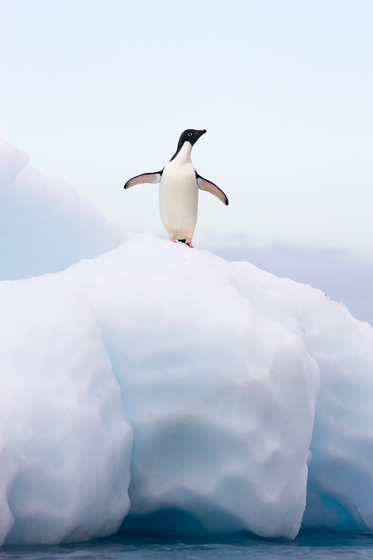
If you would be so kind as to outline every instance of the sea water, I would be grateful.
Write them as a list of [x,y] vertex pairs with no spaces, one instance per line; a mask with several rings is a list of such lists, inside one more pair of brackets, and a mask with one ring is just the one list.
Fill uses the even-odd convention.
[[102,560],[106,559],[145,560],[214,560],[259,559],[263,560],[284,559],[325,559],[332,560],[373,559],[373,534],[333,533],[314,531],[302,531],[294,541],[282,539],[261,539],[244,533],[223,537],[215,537],[200,539],[141,537],[128,535],[117,535],[110,538],[97,540],[86,543],[50,546],[6,547],[0,550],[0,560],[18,559],[23,560]]

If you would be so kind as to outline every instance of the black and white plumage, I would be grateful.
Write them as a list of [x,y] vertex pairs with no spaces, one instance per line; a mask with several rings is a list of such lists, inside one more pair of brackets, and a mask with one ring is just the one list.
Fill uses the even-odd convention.
[[206,133],[206,130],[187,129],[181,134],[176,151],[167,165],[160,171],[138,175],[128,180],[124,186],[125,190],[140,183],[160,183],[160,212],[162,221],[171,241],[182,241],[192,248],[192,239],[196,224],[198,208],[198,189],[207,191],[218,197],[224,204],[228,206],[228,199],[222,190],[213,183],[205,179],[197,173],[191,161],[191,151],[193,146],[202,135]]

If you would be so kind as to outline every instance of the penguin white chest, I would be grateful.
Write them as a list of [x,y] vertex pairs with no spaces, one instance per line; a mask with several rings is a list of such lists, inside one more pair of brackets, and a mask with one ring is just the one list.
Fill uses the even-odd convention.
[[160,183],[160,213],[163,224],[170,238],[183,239],[191,239],[195,229],[197,219],[198,205],[198,188],[195,170],[190,159],[190,154],[192,147],[189,142],[185,142],[177,156],[165,166]]

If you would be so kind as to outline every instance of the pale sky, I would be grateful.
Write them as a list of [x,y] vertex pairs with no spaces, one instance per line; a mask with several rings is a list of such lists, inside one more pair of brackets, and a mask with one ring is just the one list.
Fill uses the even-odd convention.
[[208,193],[201,192],[196,237],[244,235],[253,242],[312,243],[330,247],[373,248],[373,0],[135,0],[0,0],[0,136],[29,154],[33,166],[53,178],[66,180],[100,207],[107,217],[133,231],[159,233],[163,230],[158,211],[158,186],[141,185],[124,192],[123,185],[129,177],[143,172],[160,170],[174,153],[180,133],[187,128],[207,128],[207,132],[194,147],[192,157],[198,173],[218,184],[231,200],[228,208]]

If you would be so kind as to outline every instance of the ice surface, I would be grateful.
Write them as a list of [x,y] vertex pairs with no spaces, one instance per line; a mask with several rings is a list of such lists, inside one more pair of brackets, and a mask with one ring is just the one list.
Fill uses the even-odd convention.
[[2,419],[20,468],[8,500],[16,522],[6,542],[30,542],[43,539],[64,540],[82,536],[72,531],[79,517],[88,515],[81,507],[81,494],[96,500],[105,517],[123,472],[122,488],[129,481],[126,465],[131,453],[122,451],[130,433],[120,413],[118,382],[121,388],[123,414],[134,433],[131,470],[131,515],[142,516],[161,511],[182,510],[197,520],[203,532],[222,532],[246,529],[265,536],[296,536],[304,512],[308,456],[319,377],[317,364],[308,354],[296,317],[295,303],[271,283],[264,288],[260,285],[265,274],[247,264],[230,264],[210,254],[166,242],[147,234],[135,237],[97,259],[82,261],[63,272],[15,282],[4,282],[2,291],[4,362],[5,381],[0,408]]
[[[247,262],[230,263],[210,253],[161,240],[150,234],[129,235],[113,225],[70,188],[43,177],[42,185],[28,181],[29,176],[41,178],[33,169],[25,176],[27,157],[5,143],[1,170],[6,196],[2,198],[1,239],[6,243],[4,273],[11,280],[0,282],[0,536],[8,544],[68,542],[112,534],[122,525],[121,531],[205,534],[247,530],[266,537],[295,537],[303,519],[306,526],[373,530],[373,376],[373,328],[354,319],[343,306],[328,299],[320,290],[263,272]],[[36,268],[34,262],[42,236],[59,243],[69,268],[60,271],[52,241],[43,248]],[[29,195],[29,204],[22,206],[22,221],[13,211],[21,206],[18,188]],[[26,234],[33,238],[32,256],[27,259],[21,239]],[[62,235],[62,224],[76,233],[77,253],[71,237]],[[82,233],[85,225],[92,236],[92,247]],[[49,210],[58,212],[59,219],[49,221]],[[42,227],[38,232],[34,215]]]
[[66,295],[62,291],[53,294],[31,281],[3,282],[0,297],[1,319],[0,331],[1,347],[1,372],[0,415],[4,433],[16,463],[8,484],[9,504],[15,523],[7,539],[7,543],[59,542],[70,540],[85,540],[94,536],[104,536],[116,531],[128,509],[129,462],[133,431],[124,417],[120,402],[120,389],[113,375],[110,360],[102,341],[99,328],[88,309],[76,296]]
[[92,258],[117,246],[128,237],[123,229],[113,224],[87,199],[78,194],[76,190],[65,182],[52,180],[28,165],[29,157],[13,146],[0,139],[0,280],[27,278],[50,272],[57,272],[85,258]]

